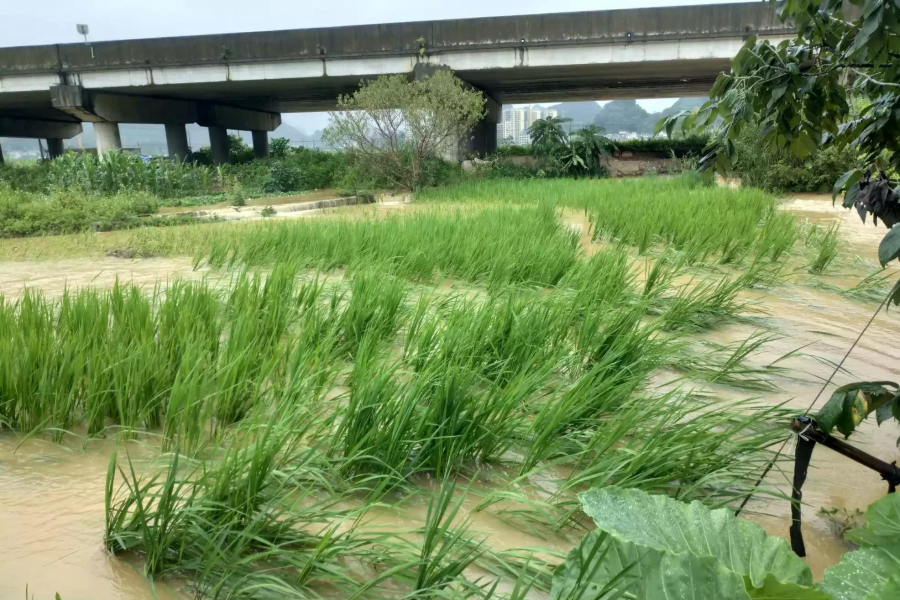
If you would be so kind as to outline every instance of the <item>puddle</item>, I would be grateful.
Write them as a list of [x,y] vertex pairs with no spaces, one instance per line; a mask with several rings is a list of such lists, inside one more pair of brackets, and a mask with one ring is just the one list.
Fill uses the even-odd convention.
[[[51,600],[57,592],[65,600],[153,600],[153,596],[145,579],[136,568],[110,555],[103,546],[105,476],[109,461],[110,448],[98,451],[70,449],[51,442],[30,439],[16,451],[18,439],[7,434],[0,436],[0,521],[3,525],[4,544],[0,544],[0,599],[24,598],[27,584],[29,596],[39,600]],[[179,598],[167,592],[164,586],[157,586],[159,600]]]

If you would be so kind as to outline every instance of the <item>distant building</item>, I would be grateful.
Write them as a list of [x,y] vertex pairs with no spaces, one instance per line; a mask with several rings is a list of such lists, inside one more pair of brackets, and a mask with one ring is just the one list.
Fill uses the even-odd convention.
[[498,126],[498,142],[502,145],[525,145],[530,144],[529,128],[536,120],[558,116],[558,110],[535,105],[518,107],[504,106],[502,112],[502,120]]

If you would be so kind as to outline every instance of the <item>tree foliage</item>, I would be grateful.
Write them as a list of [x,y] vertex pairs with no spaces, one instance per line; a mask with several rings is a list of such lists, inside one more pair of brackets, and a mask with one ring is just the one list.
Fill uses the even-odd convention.
[[[771,147],[785,148],[802,159],[821,148],[851,148],[859,154],[863,167],[849,170],[834,183],[834,194],[845,192],[844,207],[856,207],[862,217],[872,213],[875,224],[880,219],[889,228],[900,219],[896,181],[900,158],[900,3],[875,0],[776,0],[777,16],[796,29],[796,37],[776,44],[751,36],[733,60],[731,72],[721,74],[712,88],[709,100],[699,109],[670,116],[656,126],[671,134],[678,130],[704,128],[721,118],[715,137],[700,165],[707,171],[730,172],[736,152],[735,143],[745,126],[758,123],[762,140]],[[900,257],[900,243],[881,254],[882,263]]]
[[538,157],[540,169],[547,175],[552,176],[591,177],[602,176],[608,171],[601,161],[602,157],[609,156],[615,146],[611,140],[603,135],[603,130],[591,124],[568,134],[563,125],[571,120],[558,117],[549,117],[534,121],[528,131],[532,141],[532,152]]
[[376,178],[400,189],[413,190],[421,186],[426,160],[455,148],[461,136],[469,132],[483,116],[485,99],[480,92],[469,89],[451,72],[440,70],[430,76],[410,81],[405,75],[382,76],[377,79],[363,82],[355,93],[338,97],[338,111],[331,113],[329,126],[325,132],[325,139],[336,148],[346,150],[361,169],[367,170]]

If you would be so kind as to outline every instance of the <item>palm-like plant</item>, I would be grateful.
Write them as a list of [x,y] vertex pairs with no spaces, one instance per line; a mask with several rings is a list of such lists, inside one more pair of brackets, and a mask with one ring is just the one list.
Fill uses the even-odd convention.
[[533,122],[529,128],[529,133],[532,143],[532,147],[535,154],[549,154],[555,149],[566,144],[568,140],[568,136],[562,124],[572,121],[570,119],[550,116],[543,119],[538,119]]
[[600,175],[602,171],[600,161],[601,157],[607,157],[616,149],[615,145],[610,139],[603,135],[603,129],[594,125],[588,125],[573,133],[570,140],[571,154],[579,156],[581,161],[571,164],[574,168],[569,171],[576,176],[582,174],[592,176]]

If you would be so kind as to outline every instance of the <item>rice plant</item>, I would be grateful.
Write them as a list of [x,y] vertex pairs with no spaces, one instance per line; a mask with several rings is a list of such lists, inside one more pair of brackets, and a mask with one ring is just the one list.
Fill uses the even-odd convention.
[[813,224],[808,230],[805,241],[806,245],[810,252],[809,263],[809,272],[813,274],[822,274],[837,256],[839,239],[839,224],[833,223],[829,227],[825,228]]

